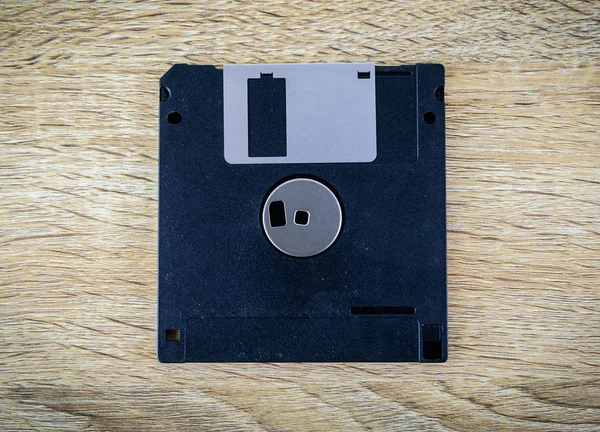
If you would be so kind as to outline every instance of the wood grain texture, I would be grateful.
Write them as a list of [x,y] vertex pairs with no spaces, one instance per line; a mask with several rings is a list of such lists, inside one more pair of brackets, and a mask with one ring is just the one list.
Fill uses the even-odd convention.
[[[235,431],[239,430],[330,431],[486,430],[583,431],[600,430],[600,3],[591,1],[381,2],[295,2],[142,2],[136,3],[4,2],[0,11],[0,244],[0,429]],[[159,364],[155,358],[157,229],[157,143],[158,79],[174,63],[320,62],[371,61],[381,64],[440,62],[446,65],[450,360],[444,365],[394,364]]]

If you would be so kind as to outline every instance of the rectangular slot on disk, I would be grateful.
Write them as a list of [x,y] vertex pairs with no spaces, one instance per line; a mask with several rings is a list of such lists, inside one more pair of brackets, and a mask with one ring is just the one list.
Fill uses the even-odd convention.
[[415,308],[411,306],[363,306],[361,307],[351,307],[351,315],[415,315]]
[[261,73],[259,78],[249,78],[247,83],[248,99],[248,157],[285,157],[287,153],[286,97],[286,78],[274,78],[272,73]]

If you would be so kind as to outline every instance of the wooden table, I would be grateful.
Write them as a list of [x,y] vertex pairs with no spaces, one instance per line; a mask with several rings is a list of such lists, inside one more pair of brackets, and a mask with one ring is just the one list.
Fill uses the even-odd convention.
[[[5,2],[0,11],[0,132],[1,142],[0,179],[0,429],[236,431],[241,430],[405,430],[558,430],[600,430],[600,3],[579,1],[370,3],[366,1],[330,3],[299,1],[262,4],[254,2],[175,3],[163,2],[96,4]],[[210,64],[257,62],[329,62],[368,61],[386,65],[441,61],[446,67],[450,358],[446,364],[159,364],[155,357],[157,231],[157,146],[158,79],[173,63]]]

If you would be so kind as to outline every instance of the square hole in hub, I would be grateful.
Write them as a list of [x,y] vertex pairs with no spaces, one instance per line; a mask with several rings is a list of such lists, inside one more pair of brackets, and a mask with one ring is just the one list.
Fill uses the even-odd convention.
[[308,225],[310,216],[309,212],[303,210],[299,210],[295,212],[294,219],[295,224],[300,225]]

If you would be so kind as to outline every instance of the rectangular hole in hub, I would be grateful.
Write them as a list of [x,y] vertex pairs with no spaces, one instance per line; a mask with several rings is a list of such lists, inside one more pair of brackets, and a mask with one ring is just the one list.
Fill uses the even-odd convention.
[[370,71],[366,71],[368,72],[358,72],[358,79],[370,79]]
[[180,340],[180,330],[178,329],[167,329],[166,332],[166,340],[170,342],[179,342]]
[[362,307],[351,307],[351,315],[415,315],[415,308],[411,306],[364,306]]
[[286,221],[285,206],[283,201],[272,201],[269,206],[269,213],[270,225],[273,227],[280,227],[286,225]]

